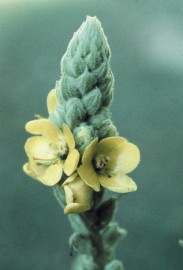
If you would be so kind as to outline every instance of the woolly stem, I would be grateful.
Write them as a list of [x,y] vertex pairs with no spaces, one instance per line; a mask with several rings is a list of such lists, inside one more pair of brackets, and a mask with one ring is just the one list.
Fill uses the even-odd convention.
[[[99,225],[101,222],[102,221],[98,219],[96,212],[97,207],[97,203],[95,200],[95,207],[89,212],[84,213],[80,214],[81,217],[89,232],[89,236],[91,241],[91,243],[95,251],[93,253],[93,260],[100,270],[104,270],[107,260],[107,254],[102,237],[100,230],[101,229]],[[101,198],[102,200],[103,195],[103,193]]]
[[[72,228],[74,232],[70,239],[71,252],[76,251],[79,253],[78,258],[76,258],[73,264],[73,270],[122,270],[123,268],[122,263],[114,259],[115,253],[115,249],[116,245],[120,239],[126,236],[126,231],[118,226],[117,223],[112,222],[113,216],[116,209],[116,198],[112,197],[106,200],[103,200],[104,193],[102,189],[99,193],[94,193],[94,203],[93,208],[89,211],[84,213],[78,214],[72,214],[68,216]],[[54,195],[63,209],[65,207],[64,194],[63,190],[58,185],[53,186]]]
[[83,220],[88,229],[90,233],[89,235],[90,237],[91,242],[95,250],[94,254],[93,255],[93,260],[100,270],[104,270],[104,268],[107,262],[107,253],[105,248],[104,245],[101,233],[100,234],[100,230],[97,225],[96,227],[94,222],[92,225],[94,225],[95,226],[91,226],[91,225],[92,224],[88,224],[87,215],[87,213],[82,215]]

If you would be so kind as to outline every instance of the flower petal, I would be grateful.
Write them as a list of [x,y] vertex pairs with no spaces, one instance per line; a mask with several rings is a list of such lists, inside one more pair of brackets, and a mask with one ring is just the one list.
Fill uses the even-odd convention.
[[30,121],[26,124],[25,128],[29,133],[37,135],[42,135],[46,137],[53,143],[57,143],[58,139],[58,138],[63,137],[61,130],[54,124],[49,120],[47,119],[37,119],[39,120],[34,120]]
[[48,112],[50,115],[59,104],[60,104],[57,98],[56,93],[56,89],[52,89],[49,93],[47,97],[47,106]]
[[92,163],[88,163],[81,165],[78,170],[78,172],[80,176],[87,185],[91,187],[96,191],[99,191],[100,189],[100,184],[96,173],[93,167]]
[[41,181],[37,178],[41,175],[44,174],[46,170],[49,167],[44,165],[38,165],[40,166],[36,165],[36,163],[30,158],[29,157],[29,162],[25,164],[24,163],[23,170],[29,177],[31,177],[36,180],[40,182]]
[[111,137],[104,139],[98,143],[97,149],[96,152],[96,156],[99,154],[104,154],[109,157],[109,161],[107,165],[108,172],[112,174],[116,174],[121,173],[125,174],[130,172],[134,170],[137,166],[140,160],[140,153],[138,147],[133,144],[128,142],[125,138],[121,137]]
[[82,159],[82,163],[90,163],[92,160],[96,150],[98,141],[98,138],[95,138],[86,148],[83,155]]
[[47,170],[48,166],[46,165],[37,165],[35,161],[31,158],[29,158],[29,166],[32,172],[35,174],[37,180],[39,176],[43,174],[45,174],[43,173]]
[[74,173],[66,179],[62,185],[62,187],[65,185],[70,183],[74,181],[78,175],[78,172],[76,172]]
[[48,186],[52,186],[59,182],[61,179],[63,172],[63,163],[57,163],[59,164],[54,164],[49,166],[43,174],[38,177],[38,181],[39,180],[44,184]]
[[132,171],[136,168],[140,161],[140,152],[137,146],[131,143],[127,142],[125,144],[124,142],[122,149],[121,154],[119,154],[114,163],[109,163],[109,167],[108,168],[111,174],[126,174]]
[[62,126],[64,138],[68,146],[69,150],[71,150],[75,148],[75,143],[73,135],[69,127],[65,124],[62,125]]
[[29,163],[25,163],[23,166],[23,170],[25,174],[34,179],[36,179],[36,174],[31,170],[30,165]]
[[[72,203],[71,203],[70,203],[65,207],[64,212],[64,214],[68,214],[79,213],[87,211],[91,209],[91,205],[89,204]],[[64,189],[66,193],[67,191],[66,186]]]
[[122,150],[124,143],[126,143],[127,140],[125,138],[121,137],[109,137],[100,141],[97,146],[96,153],[96,157],[99,154],[103,154],[110,157],[111,162],[112,161],[116,160],[117,156],[122,152]]
[[67,176],[69,176],[76,170],[79,160],[79,154],[78,150],[74,149],[70,151],[65,161],[64,166],[64,171]]
[[48,139],[44,137],[40,136],[36,136],[28,139],[25,144],[25,150],[28,156],[34,159],[52,160],[53,159],[57,158],[57,156],[56,154],[50,146],[50,143]]
[[77,173],[73,175],[66,180],[62,186],[63,186],[65,192],[66,202],[67,206],[65,207],[64,212],[66,214],[83,212],[89,210],[91,207],[92,198],[93,190],[85,184],[85,182],[81,179]]
[[122,193],[126,193],[136,191],[137,189],[136,183],[128,176],[126,175],[118,175],[120,174],[109,177],[108,177],[104,175],[100,175],[98,176],[99,178],[100,184],[104,187],[112,191]]

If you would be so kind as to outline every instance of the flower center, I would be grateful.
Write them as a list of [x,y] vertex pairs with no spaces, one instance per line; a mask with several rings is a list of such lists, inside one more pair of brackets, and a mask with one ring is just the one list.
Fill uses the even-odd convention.
[[96,169],[99,173],[104,174],[106,171],[107,164],[109,160],[109,157],[103,154],[99,154],[101,155],[96,156],[94,160],[94,165]]
[[59,141],[58,148],[58,155],[60,159],[65,160],[67,156],[68,152],[68,147],[66,141],[64,139],[60,139]]

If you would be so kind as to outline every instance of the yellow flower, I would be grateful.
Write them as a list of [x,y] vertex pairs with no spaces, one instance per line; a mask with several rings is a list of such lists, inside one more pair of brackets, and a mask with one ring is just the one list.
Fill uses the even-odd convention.
[[126,174],[130,172],[136,168],[140,160],[140,153],[138,148],[134,144],[130,143],[125,139],[121,137],[109,137],[98,142],[98,138],[94,139],[87,147],[83,155],[82,160],[82,165],[79,167],[78,172],[80,176],[85,182],[88,186],[92,187],[96,191],[100,191],[100,185],[112,191],[124,193],[135,191],[137,187],[134,181],[128,176]]
[[[76,169],[79,161],[79,152],[75,148],[75,142],[72,134],[68,126],[65,124],[62,126],[63,132],[55,125],[49,120],[41,117],[41,119],[28,122],[25,127],[28,132],[35,135],[39,135],[40,136],[35,136],[28,139],[25,145],[25,150],[30,161],[24,165],[23,168],[24,172],[29,176],[41,182],[46,185],[51,186],[59,182],[62,176],[63,172],[68,176],[72,174]],[[56,96],[56,90],[52,89],[49,93],[47,97],[47,106],[49,114],[53,112],[55,108],[60,104]]]
[[25,173],[41,182],[46,185],[51,186],[59,182],[62,176],[63,172],[68,176],[72,174],[76,169],[79,161],[79,152],[75,148],[75,144],[73,136],[68,126],[65,124],[62,125],[63,132],[55,125],[47,119],[39,119],[28,122],[25,127],[28,132],[35,135],[41,135],[39,136],[35,136],[28,139],[25,145],[25,150],[30,161],[24,165],[23,169]]
[[92,199],[93,189],[91,188],[87,185],[85,183],[80,177],[77,172],[73,174],[63,183],[62,187],[64,188],[66,200],[66,204],[67,204],[64,210],[64,213],[67,214],[84,212],[90,210],[91,206]]

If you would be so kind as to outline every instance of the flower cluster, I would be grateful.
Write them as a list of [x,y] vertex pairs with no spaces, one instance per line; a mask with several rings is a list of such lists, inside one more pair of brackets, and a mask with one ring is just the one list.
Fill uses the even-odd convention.
[[[76,148],[74,137],[69,127],[64,123],[60,128],[48,119],[44,118],[40,118],[27,123],[25,127],[28,132],[35,136],[30,137],[25,144],[25,150],[28,157],[28,161],[23,167],[24,172],[29,176],[48,186],[52,186],[58,184],[65,190],[66,205],[64,212],[65,214],[83,212],[92,208],[92,202],[93,192],[99,192],[101,186],[115,192],[125,193],[134,191],[138,188],[135,183],[127,174],[136,168],[140,159],[139,149],[134,144],[130,143],[125,139],[121,137],[110,137],[100,140],[96,138],[87,146],[82,156]],[[47,106],[50,115],[59,104],[56,96],[56,92],[53,88],[49,94],[47,100]]]

